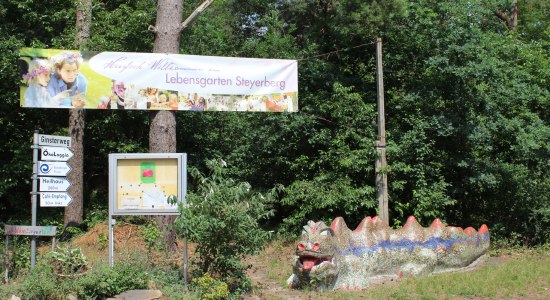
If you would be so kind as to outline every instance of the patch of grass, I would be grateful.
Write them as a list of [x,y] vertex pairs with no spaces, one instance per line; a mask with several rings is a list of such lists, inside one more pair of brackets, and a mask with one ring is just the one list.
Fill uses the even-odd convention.
[[[447,273],[424,277],[408,278],[396,284],[387,284],[375,287],[366,291],[357,293],[362,295],[355,295],[349,292],[344,294],[350,299],[449,299],[481,297],[495,299],[523,297],[529,296],[539,299],[550,298],[550,291],[544,287],[550,287],[550,253],[547,252],[543,254],[539,253],[520,255],[498,265],[486,265],[476,270],[456,273]],[[339,299],[343,292],[335,292],[335,298],[329,299]]]
[[[286,276],[288,272],[291,268],[287,261],[287,260],[282,259],[281,253],[284,253],[283,250],[284,249],[282,245],[278,245],[273,249],[274,253],[269,256],[267,274],[269,279],[276,280]],[[286,279],[282,280],[279,280],[284,286]],[[278,255],[274,254],[278,252]]]

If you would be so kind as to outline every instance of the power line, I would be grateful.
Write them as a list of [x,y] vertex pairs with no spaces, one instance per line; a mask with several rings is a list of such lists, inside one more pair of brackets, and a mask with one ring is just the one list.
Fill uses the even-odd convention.
[[310,59],[323,56],[329,56],[329,55],[341,52],[348,51],[352,49],[363,47],[370,45],[376,44],[376,41],[373,41],[375,42],[361,44],[356,46],[350,47],[343,49],[333,51],[316,55],[299,59],[296,60],[299,61],[308,60]]

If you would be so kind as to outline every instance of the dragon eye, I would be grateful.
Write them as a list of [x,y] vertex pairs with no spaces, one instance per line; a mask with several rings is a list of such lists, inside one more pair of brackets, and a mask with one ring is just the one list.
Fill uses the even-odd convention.
[[320,231],[319,235],[324,236],[332,236],[332,233],[330,229],[328,228],[326,229],[325,229],[321,231]]

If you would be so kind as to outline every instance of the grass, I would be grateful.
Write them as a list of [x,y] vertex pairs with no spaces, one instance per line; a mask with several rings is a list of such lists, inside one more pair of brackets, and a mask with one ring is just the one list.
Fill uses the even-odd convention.
[[441,274],[432,276],[406,279],[395,285],[378,286],[368,291],[369,297],[376,299],[448,299],[481,297],[495,299],[525,297],[533,297],[537,299],[550,298],[550,274],[550,253],[520,256],[497,265],[486,265],[476,270],[466,272]]
[[[438,274],[430,276],[408,278],[377,285],[362,291],[340,291],[320,293],[306,290],[300,291],[301,296],[297,299],[456,299],[519,299],[550,299],[550,250],[546,249],[530,250],[523,249],[514,251],[507,255],[500,254],[492,258],[482,266],[471,271]],[[269,269],[266,273],[268,279],[275,281],[286,288],[285,280],[290,275],[291,269],[288,257],[273,255],[278,251],[288,251],[289,247],[278,244],[269,248],[262,254],[264,264]],[[279,291],[271,295],[266,293],[265,299],[272,300],[287,298],[291,295],[284,295]]]

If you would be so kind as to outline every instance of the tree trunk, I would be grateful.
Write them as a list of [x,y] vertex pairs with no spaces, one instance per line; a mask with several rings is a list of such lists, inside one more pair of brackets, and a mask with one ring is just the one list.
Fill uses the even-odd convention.
[[[183,5],[181,0],[158,0],[156,23],[154,30],[156,35],[153,52],[158,53],[179,53],[181,26],[183,11]],[[176,153],[176,126],[175,113],[171,111],[155,111],[150,113],[149,150],[152,153]],[[169,250],[173,250],[177,249],[175,232],[170,230],[168,226],[175,221],[175,216],[156,216],[156,221],[163,233],[164,239],[164,243]]]
[[[68,191],[73,200],[65,209],[64,218],[64,226],[77,226],[81,224],[83,219],[83,148],[84,136],[85,118],[84,109],[69,109],[69,125],[68,129],[69,135],[72,139],[72,151],[74,155],[68,162],[72,169],[66,178],[72,183]],[[77,32],[76,37],[76,44],[79,49],[82,49],[90,35],[91,22],[92,0],[78,0],[76,10],[76,28]]]

